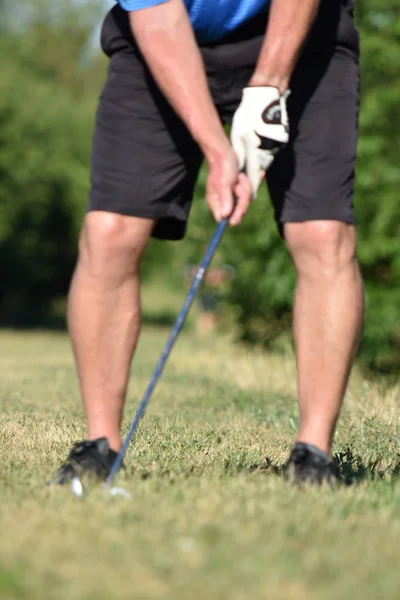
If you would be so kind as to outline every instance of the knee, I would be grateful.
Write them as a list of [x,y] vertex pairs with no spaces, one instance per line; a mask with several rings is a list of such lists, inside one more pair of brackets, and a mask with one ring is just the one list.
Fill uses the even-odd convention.
[[79,258],[80,262],[92,276],[99,275],[103,277],[109,273],[117,274],[128,270],[133,273],[138,270],[141,258],[151,234],[151,228],[146,220],[105,212],[92,212],[87,215],[81,233],[79,245]]
[[288,247],[298,272],[306,275],[331,278],[335,276],[340,272],[355,263],[356,247],[356,236],[354,226],[337,221],[309,221],[302,223],[290,223],[285,226],[285,235]]

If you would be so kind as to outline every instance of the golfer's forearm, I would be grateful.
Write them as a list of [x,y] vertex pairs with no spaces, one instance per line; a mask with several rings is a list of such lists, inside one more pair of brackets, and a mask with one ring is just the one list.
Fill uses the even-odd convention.
[[182,0],[172,0],[168,2],[146,9],[130,12],[130,21],[133,34],[152,73],[160,88],[199,144],[207,158],[224,150],[229,142],[212,101],[201,56]]
[[282,94],[288,88],[291,75],[296,64],[300,51],[316,15],[320,0],[272,0],[265,41],[262,47],[254,73],[250,81],[250,85],[271,85],[279,88]]

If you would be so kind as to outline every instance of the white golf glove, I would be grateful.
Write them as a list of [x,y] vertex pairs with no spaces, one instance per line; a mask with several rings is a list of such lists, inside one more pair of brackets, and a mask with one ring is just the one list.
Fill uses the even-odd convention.
[[234,115],[231,131],[231,142],[239,160],[239,168],[247,174],[252,186],[253,197],[255,199],[260,182],[262,171],[267,171],[279,149],[289,141],[289,128],[286,104],[286,100],[290,92],[288,91],[281,95],[278,88],[266,86],[264,87],[247,87],[243,90],[241,102]]

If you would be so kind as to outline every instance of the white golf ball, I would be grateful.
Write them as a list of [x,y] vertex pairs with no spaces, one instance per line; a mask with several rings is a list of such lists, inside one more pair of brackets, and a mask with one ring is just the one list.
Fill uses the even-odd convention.
[[73,495],[79,498],[83,497],[83,487],[81,482],[78,477],[74,477],[71,482],[71,490]]
[[121,487],[114,487],[110,489],[110,495],[113,496],[121,496],[127,499],[131,499],[131,496],[128,491]]

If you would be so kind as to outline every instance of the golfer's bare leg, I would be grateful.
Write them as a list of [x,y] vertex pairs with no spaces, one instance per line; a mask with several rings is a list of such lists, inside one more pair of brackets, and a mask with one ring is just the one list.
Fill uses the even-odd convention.
[[286,223],[285,228],[285,237],[297,270],[297,283],[294,306],[294,333],[297,357],[300,424],[297,440],[312,444],[330,454],[333,435],[345,391],[352,362],[360,337],[363,315],[363,284],[355,255],[356,239],[354,227],[337,221],[310,221],[302,223]]
[[111,448],[117,451],[120,447],[120,427],[132,356],[138,339],[140,324],[140,293],[139,268],[140,260],[149,239],[154,223],[153,219],[142,219],[93,210],[87,215],[81,235],[79,258],[73,278],[69,296],[68,322],[87,419],[88,439],[107,436]]

